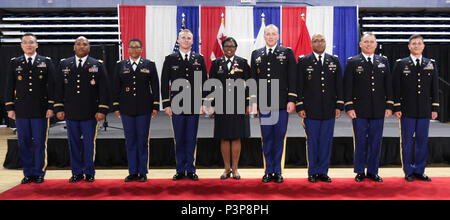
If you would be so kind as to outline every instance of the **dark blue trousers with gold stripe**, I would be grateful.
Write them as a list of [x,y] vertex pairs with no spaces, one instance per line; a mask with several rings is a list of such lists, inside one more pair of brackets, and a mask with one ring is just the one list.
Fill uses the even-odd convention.
[[[79,175],[84,174],[91,175],[95,175],[95,168],[94,164],[95,154],[95,144],[97,133],[99,123],[94,119],[90,120],[84,121],[76,121],[66,120],[70,153],[70,159],[72,171],[72,175]],[[83,139],[80,138],[83,136]]]
[[196,173],[195,162],[195,154],[196,148],[198,127],[199,119],[199,115],[179,115],[173,114],[172,119],[172,123],[174,132],[175,140],[176,162],[176,173]]
[[335,118],[327,120],[320,120],[304,119],[304,126],[306,135],[307,149],[308,175],[321,174],[328,174],[328,172],[332,147],[335,122]]
[[[427,163],[428,145],[428,136],[429,132],[430,118],[414,118],[402,117],[400,120],[400,141],[402,161],[403,168],[405,175],[410,175],[414,173],[419,174],[424,174],[425,168]],[[413,143],[413,137],[415,133],[415,149]],[[414,147],[414,163],[412,153]]]
[[47,143],[48,137],[49,119],[45,118],[17,118],[16,123],[20,156],[23,168],[24,176],[45,176],[47,164]]
[[272,117],[273,113],[263,114],[265,113],[260,113],[261,127],[261,133],[262,137],[264,158],[265,174],[281,174],[284,167],[284,161],[283,161],[286,143],[287,130],[288,120],[288,114],[286,110],[278,110],[278,121],[275,116],[273,123],[264,123],[272,120],[265,120]]
[[123,125],[126,142],[128,164],[129,174],[134,175],[139,174],[144,175],[148,173],[149,141],[149,135],[151,115],[130,116],[122,114],[121,117]]
[[378,119],[373,119],[357,118],[353,120],[354,144],[354,172],[358,174],[364,173],[366,164],[367,166],[367,173],[374,175],[378,174],[379,163],[384,124],[384,118]]

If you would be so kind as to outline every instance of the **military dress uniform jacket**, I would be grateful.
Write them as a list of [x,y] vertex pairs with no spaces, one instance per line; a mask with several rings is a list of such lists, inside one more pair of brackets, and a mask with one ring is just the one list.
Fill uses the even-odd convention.
[[[191,89],[191,108],[189,113],[183,111],[183,114],[191,115],[192,114],[198,114],[200,109],[201,105],[195,107],[195,102],[194,95],[197,93],[201,95],[200,100],[203,101],[209,92],[203,92],[202,89],[203,84],[208,78],[206,65],[203,56],[192,51],[188,61],[184,61],[184,59],[179,52],[173,53],[167,56],[164,61],[161,79],[161,90],[162,102],[163,108],[170,107],[172,100],[178,93],[182,92],[183,88],[178,91],[172,91],[171,86],[175,80],[181,79],[190,83],[187,89]],[[201,78],[201,85],[194,85],[194,74],[201,74],[201,76],[196,76]],[[184,106],[183,101],[181,101],[180,106]],[[198,91],[194,93],[194,89]]]
[[431,112],[438,112],[439,110],[438,70],[434,60],[422,57],[422,61],[419,70],[415,65],[415,61],[412,60],[410,56],[396,61],[393,72],[394,80],[394,93],[395,99],[394,110],[395,112],[402,111],[402,115],[411,118],[431,118]]
[[141,58],[139,63],[137,65],[136,70],[133,70],[131,60],[129,59],[118,61],[114,75],[113,108],[114,112],[120,110],[120,113],[132,116],[135,116],[149,114],[154,110],[159,110],[159,80],[156,68],[155,63],[149,60]]
[[[250,68],[247,59],[241,57],[235,56],[233,61],[231,64],[230,69],[228,68],[227,59],[229,59],[223,56],[213,61],[211,66],[209,78],[211,79],[214,78],[220,80],[222,84],[223,95],[223,112],[226,113],[226,109],[227,103],[226,101],[227,97],[227,80],[236,80],[240,79],[244,81],[250,78]],[[246,112],[237,112],[237,104],[242,100],[237,100],[238,96],[237,94],[238,90],[238,86],[242,84],[236,84],[234,95],[234,112],[239,114],[243,114]],[[244,106],[249,106],[249,92],[247,88],[243,87],[245,94]],[[216,100],[213,99],[212,106],[216,106]],[[245,83],[241,85],[245,87]]]
[[31,68],[28,65],[24,55],[11,59],[10,65],[6,75],[6,86],[5,101],[6,111],[10,111],[15,110],[17,118],[42,118],[46,116],[46,112],[48,109],[52,110],[54,102],[54,85],[55,69],[50,57],[41,56],[37,54]]
[[95,119],[95,113],[100,113],[107,114],[109,111],[109,104],[108,83],[106,70],[103,64],[103,61],[88,57],[86,61],[81,68],[77,68],[75,56],[61,60],[59,73],[57,74],[56,81],[56,99],[54,107],[57,113],[64,111],[66,116],[66,119],[76,121],[83,121]]
[[[287,102],[296,102],[298,96],[297,93],[297,65],[295,56],[293,50],[285,47],[277,46],[270,57],[266,52],[266,47],[258,49],[252,52],[251,61],[251,72],[252,78],[256,80],[259,88],[259,80],[263,79],[267,80],[267,103],[268,107],[277,108],[280,110],[287,109]],[[271,85],[273,79],[279,80],[279,106],[272,106],[271,102]],[[261,92],[258,87],[258,97]]]
[[304,110],[306,111],[307,118],[315,120],[326,120],[334,118],[336,117],[336,109],[344,110],[343,87],[343,79],[341,66],[338,57],[323,53],[323,66],[318,61],[313,53],[299,57],[298,68],[299,77],[298,96],[299,97],[296,106],[297,112]]
[[345,105],[346,111],[355,110],[357,118],[375,119],[384,118],[386,109],[393,110],[394,100],[393,102],[392,79],[388,59],[384,57],[374,54],[373,66],[367,61],[366,61],[363,55],[361,53],[357,56],[349,58],[345,68],[344,79],[344,89]]

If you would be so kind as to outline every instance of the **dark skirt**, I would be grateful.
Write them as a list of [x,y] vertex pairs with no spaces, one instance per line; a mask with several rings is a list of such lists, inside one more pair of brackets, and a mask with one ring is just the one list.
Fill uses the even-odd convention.
[[241,114],[240,115],[236,114],[217,114],[213,117],[215,118],[214,133],[214,137],[218,139],[231,139],[246,138],[250,137],[250,124],[249,117],[245,115]]

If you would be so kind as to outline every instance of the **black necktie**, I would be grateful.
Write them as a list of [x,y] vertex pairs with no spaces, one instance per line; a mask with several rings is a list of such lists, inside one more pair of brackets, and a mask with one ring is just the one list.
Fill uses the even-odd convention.
[[373,65],[371,58],[371,57],[366,58],[368,59],[368,62],[372,67]]
[[418,59],[416,59],[416,66],[419,71],[421,69],[420,60]]
[[79,59],[79,62],[78,69],[81,69],[82,67],[82,59]]
[[319,56],[319,60],[318,61],[321,67],[323,66],[322,60],[322,56],[320,54]]
[[186,62],[190,61],[188,59],[188,54],[185,54],[185,58],[184,61]]
[[273,55],[272,51],[272,47],[271,49],[270,47],[268,55],[270,56]]
[[30,57],[29,56],[27,64],[30,69],[32,66],[32,58]]

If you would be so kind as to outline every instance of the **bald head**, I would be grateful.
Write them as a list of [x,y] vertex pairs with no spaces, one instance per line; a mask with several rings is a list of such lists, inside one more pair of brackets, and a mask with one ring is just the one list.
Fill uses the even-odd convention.
[[267,26],[266,26],[264,30],[264,38],[268,47],[272,47],[276,45],[279,39],[279,30],[275,25],[271,24]]
[[321,34],[314,34],[312,37],[312,47],[313,51],[320,55],[324,53],[326,48],[326,42],[325,37]]
[[87,38],[83,36],[81,36],[77,38],[74,45],[74,50],[76,55],[80,58],[84,57],[88,55],[90,51],[90,46],[89,42]]

